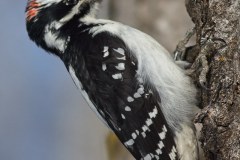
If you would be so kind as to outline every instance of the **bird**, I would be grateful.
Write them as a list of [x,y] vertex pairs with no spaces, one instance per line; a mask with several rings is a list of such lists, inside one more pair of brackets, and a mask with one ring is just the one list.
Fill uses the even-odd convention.
[[63,62],[73,81],[90,107],[97,115],[117,136],[121,142],[133,156],[136,160],[198,160],[198,154],[197,140],[196,136],[193,121],[194,116],[198,111],[196,96],[197,92],[191,79],[186,75],[184,70],[175,63],[170,53],[155,40],[147,34],[129,26],[114,21],[96,18],[98,14],[98,10],[101,0],[28,0],[25,12],[26,18],[26,28],[30,39],[47,52],[56,56]]

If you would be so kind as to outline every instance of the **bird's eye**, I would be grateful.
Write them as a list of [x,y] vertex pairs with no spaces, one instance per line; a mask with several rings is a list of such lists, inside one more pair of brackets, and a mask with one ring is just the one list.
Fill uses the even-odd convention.
[[78,0],[64,0],[63,3],[68,6],[70,5],[74,5],[77,4]]

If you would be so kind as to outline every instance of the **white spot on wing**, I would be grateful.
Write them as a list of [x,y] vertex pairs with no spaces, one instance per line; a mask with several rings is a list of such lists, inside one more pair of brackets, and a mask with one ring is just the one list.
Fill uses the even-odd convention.
[[153,123],[152,119],[147,119],[146,123],[148,127],[149,126],[153,124]]
[[134,94],[134,98],[140,98],[141,96],[138,92]]
[[71,38],[72,37],[68,36],[67,41],[70,42]]
[[145,125],[142,127],[143,132],[145,132],[150,129]]
[[128,102],[133,102],[134,100],[130,95],[127,99]]
[[143,160],[151,160],[152,159],[150,154],[147,154],[144,158]]
[[163,142],[161,140],[158,145],[159,149],[162,149],[164,146]]
[[167,132],[167,129],[165,125],[163,127],[163,131]]
[[162,140],[165,139],[166,135],[166,132],[161,132],[159,135]]
[[134,140],[132,139],[131,139],[124,143],[125,145],[126,146],[130,146],[134,144]]
[[132,109],[128,106],[126,106],[125,109],[125,111],[130,112],[131,110]]
[[157,155],[158,155],[162,154],[162,150],[161,149],[157,149],[156,151]]
[[126,57],[125,56],[120,58],[118,57],[116,58],[119,60],[126,60]]
[[121,115],[122,119],[126,119],[126,118],[122,113]]
[[164,140],[166,137],[167,129],[165,125],[164,125],[162,129],[162,131],[159,135],[162,140]]
[[154,112],[149,112],[149,115],[151,119],[157,117],[155,116],[159,113],[158,112],[156,105],[153,111]]
[[139,135],[139,131],[138,130],[134,131],[138,134],[136,135]]
[[114,51],[115,51],[124,56],[125,56],[125,51],[121,48],[117,48],[119,49],[114,49]]
[[102,70],[105,71],[106,71],[107,68],[106,64],[102,64]]
[[146,137],[146,133],[144,132],[141,133],[143,137],[144,139]]
[[104,46],[104,50],[103,51],[104,53],[108,51],[109,49],[109,47],[108,46]]
[[126,60],[125,51],[121,48],[117,48],[119,49],[113,49],[113,50],[122,55],[124,56],[120,58],[118,56],[117,59],[122,60]]
[[136,133],[132,133],[132,138],[134,139],[138,138],[137,137]]
[[109,56],[109,47],[108,46],[104,46],[103,53],[104,53],[103,56],[104,58]]
[[144,94],[144,88],[140,88],[136,91],[141,95]]
[[123,71],[121,70],[125,70],[125,64],[123,63],[119,63],[116,67],[115,65],[116,69]]
[[103,57],[105,58],[109,56],[109,52],[108,51],[104,53]]
[[117,74],[112,75],[113,79],[122,79],[122,74],[121,73],[117,73]]

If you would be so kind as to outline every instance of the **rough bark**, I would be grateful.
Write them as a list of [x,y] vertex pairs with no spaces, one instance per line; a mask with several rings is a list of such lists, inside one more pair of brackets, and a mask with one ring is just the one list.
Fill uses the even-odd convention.
[[[194,64],[195,73],[193,75],[202,87],[200,88],[201,100],[201,104],[204,108],[200,114],[196,117],[196,121],[203,124],[201,140],[205,155],[208,160],[240,160],[240,0],[186,0],[186,4],[188,12],[196,26],[197,42],[197,48],[199,48],[199,55]],[[199,69],[200,66],[203,70]]]

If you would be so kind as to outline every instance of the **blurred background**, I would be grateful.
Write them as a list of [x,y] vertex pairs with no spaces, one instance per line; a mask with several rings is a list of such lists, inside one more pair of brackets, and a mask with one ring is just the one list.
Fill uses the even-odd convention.
[[[62,62],[57,58],[45,52],[29,40],[25,28],[25,17],[24,12],[27,0],[0,0],[0,17],[1,21],[0,28],[0,160],[108,160],[122,160],[133,159],[123,147],[118,143],[117,139],[97,118],[84,101],[73,83]],[[192,23],[185,10],[184,0],[103,0],[99,16],[101,18],[109,18],[123,23],[139,29],[151,35],[160,43],[172,53],[177,44],[184,36],[187,31],[192,27]]]

